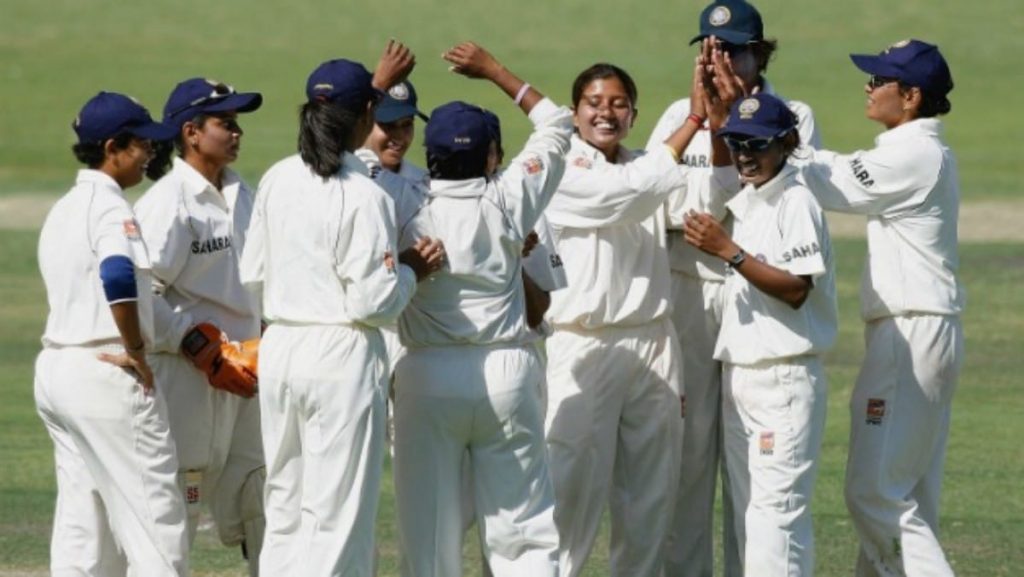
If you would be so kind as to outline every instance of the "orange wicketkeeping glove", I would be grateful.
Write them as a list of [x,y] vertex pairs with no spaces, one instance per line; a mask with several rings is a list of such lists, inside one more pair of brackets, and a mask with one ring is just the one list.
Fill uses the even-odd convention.
[[181,347],[182,353],[193,363],[196,368],[206,374],[209,384],[214,387],[249,399],[256,394],[258,382],[257,371],[257,362],[258,338],[241,344],[229,342],[222,331],[211,323],[200,323],[188,331],[182,340]]

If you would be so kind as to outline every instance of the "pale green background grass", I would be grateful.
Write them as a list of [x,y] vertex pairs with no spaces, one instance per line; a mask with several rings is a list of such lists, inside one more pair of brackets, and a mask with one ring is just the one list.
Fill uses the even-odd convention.
[[[178,80],[199,74],[265,93],[265,107],[243,119],[247,131],[238,170],[253,184],[270,163],[294,150],[296,112],[308,72],[323,59],[345,55],[372,65],[389,35],[406,40],[420,56],[414,76],[424,110],[455,98],[477,102],[502,114],[509,150],[525,137],[528,124],[492,86],[449,75],[437,54],[460,39],[478,39],[515,71],[560,102],[566,102],[574,73],[599,59],[617,63],[633,73],[640,87],[640,115],[630,143],[641,147],[664,106],[685,93],[693,50],[687,45],[703,2],[539,1],[456,3],[385,0],[358,2],[153,1],[132,3],[107,0],[0,0],[0,195],[32,191],[48,199],[68,188],[77,167],[68,150],[74,139],[69,124],[82,103],[101,88],[134,94],[158,115],[169,91]],[[878,127],[863,118],[863,76],[847,60],[849,51],[871,52],[911,35],[939,43],[951,64],[956,84],[947,136],[960,161],[964,199],[1015,202],[1020,172],[1013,144],[1021,126],[1018,58],[1024,48],[1024,11],[1016,0],[823,2],[811,0],[759,1],[769,34],[780,38],[781,49],[768,74],[783,94],[812,104],[828,147],[844,150],[870,146]],[[943,541],[960,576],[1012,576],[1022,572],[1024,532],[1024,440],[1021,337],[1024,332],[1024,246],[1016,243],[963,246],[963,277],[968,288],[967,361],[955,403],[943,503]],[[0,231],[0,552],[0,574],[45,571],[54,495],[51,444],[31,402],[32,365],[45,317],[45,299],[35,263],[36,232]],[[815,504],[819,576],[850,575],[856,542],[841,495],[848,421],[846,403],[863,351],[857,308],[857,279],[865,248],[861,241],[837,241],[841,316],[841,340],[827,362],[830,381],[829,419]],[[202,535],[193,561],[196,575],[244,575],[238,557]],[[381,575],[397,575],[393,496],[387,475],[380,516]],[[588,575],[606,575],[606,534],[594,555]],[[476,575],[476,546],[467,547],[467,575]],[[422,164],[419,146],[410,157]]]

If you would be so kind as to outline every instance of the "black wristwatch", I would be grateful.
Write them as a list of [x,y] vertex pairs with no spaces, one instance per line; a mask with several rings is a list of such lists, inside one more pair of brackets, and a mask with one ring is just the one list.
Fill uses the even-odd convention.
[[729,267],[735,269],[745,261],[747,254],[743,249],[740,249],[735,255],[728,259],[727,264]]

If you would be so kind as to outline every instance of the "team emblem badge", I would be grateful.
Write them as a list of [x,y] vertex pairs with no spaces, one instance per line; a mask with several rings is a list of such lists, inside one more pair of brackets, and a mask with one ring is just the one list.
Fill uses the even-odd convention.
[[751,119],[756,112],[760,107],[760,102],[754,98],[747,98],[741,102],[738,108],[740,115],[740,119],[747,120]]
[[409,91],[405,83],[400,83],[395,85],[388,90],[388,93],[393,99],[401,101],[407,100],[409,97]]
[[870,425],[881,425],[885,414],[885,399],[869,398],[867,402],[866,415],[866,423]]
[[908,39],[904,39],[893,44],[886,49],[885,52],[886,53],[890,52],[891,50],[903,48],[910,44],[911,40]]
[[718,6],[713,9],[709,16],[709,23],[716,27],[725,25],[731,20],[731,12],[727,6]]
[[126,237],[130,240],[138,240],[140,237],[140,235],[137,222],[133,219],[127,219],[123,221],[123,230]]
[[529,175],[533,175],[537,174],[543,170],[543,164],[541,160],[537,157],[533,157],[528,159],[523,162],[523,168],[525,172]]
[[775,442],[774,437],[774,432],[768,431],[760,432],[759,444],[760,454],[767,456],[773,455]]

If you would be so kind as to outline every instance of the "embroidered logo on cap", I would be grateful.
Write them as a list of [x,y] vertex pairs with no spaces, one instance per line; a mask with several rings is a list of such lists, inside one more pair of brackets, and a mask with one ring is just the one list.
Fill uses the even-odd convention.
[[726,6],[719,6],[712,10],[709,16],[709,23],[714,26],[722,26],[728,23],[731,18],[731,12]]
[[884,53],[889,53],[891,50],[896,49],[904,48],[910,44],[911,40],[908,39],[904,39],[893,44],[886,49]]
[[407,100],[409,97],[409,91],[407,87],[404,83],[399,83],[389,89],[388,92],[391,98],[401,101]]
[[754,98],[748,98],[740,103],[738,109],[740,113],[740,118],[744,120],[750,120],[760,107],[760,102]]
[[316,91],[330,91],[334,89],[333,84],[327,83],[321,83],[314,85],[313,90]]

